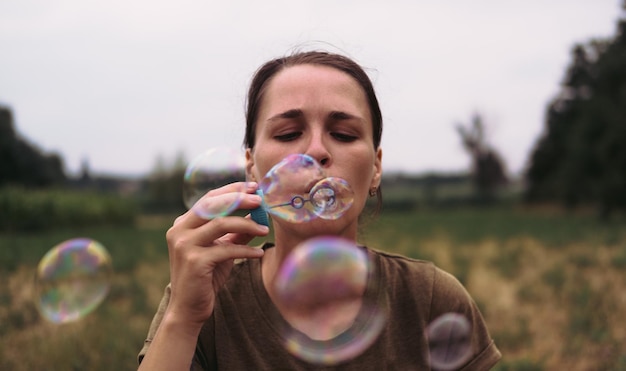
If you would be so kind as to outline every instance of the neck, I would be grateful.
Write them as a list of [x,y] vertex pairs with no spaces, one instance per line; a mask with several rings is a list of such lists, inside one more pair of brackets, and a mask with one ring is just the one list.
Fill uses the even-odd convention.
[[295,224],[273,222],[275,246],[267,250],[261,261],[262,265],[262,276],[264,285],[267,291],[273,299],[274,293],[273,287],[275,278],[282,264],[287,257],[298,245],[311,238],[324,235],[332,235],[355,241],[357,234],[357,223],[352,223],[348,225],[342,225],[341,220],[327,221],[318,220],[313,223]]
[[[311,238],[330,233],[315,233],[317,227],[321,230],[326,231],[333,230],[319,225],[304,226],[295,230],[282,228],[274,222],[274,233],[275,243],[274,247],[266,250],[261,262],[261,271],[263,284],[270,298],[284,319],[293,327],[315,340],[328,340],[340,334],[352,325],[362,305],[362,297],[365,291],[364,286],[357,295],[330,301],[321,306],[307,307],[287,305],[279,300],[274,288],[276,277],[281,266],[288,256],[298,245]],[[356,241],[356,226],[351,226],[339,232],[335,231],[336,236]],[[305,230],[305,234],[297,233]],[[320,327],[320,323],[327,324]]]
[[313,223],[297,224],[296,225],[273,222],[274,234],[274,247],[271,252],[267,252],[262,260],[263,277],[266,288],[273,282],[274,278],[282,264],[289,254],[298,246],[304,242],[312,238],[325,235],[331,235],[354,241],[356,241],[357,233],[357,223],[352,223],[348,225],[343,225],[339,220],[327,221],[318,220]]

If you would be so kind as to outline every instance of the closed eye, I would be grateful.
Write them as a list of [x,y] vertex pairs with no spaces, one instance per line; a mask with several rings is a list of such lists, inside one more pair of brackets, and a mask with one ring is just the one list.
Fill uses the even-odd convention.
[[336,139],[342,142],[352,142],[359,138],[358,137],[353,135],[343,133],[335,132],[330,134],[332,135],[331,136]]
[[298,131],[294,132],[290,132],[282,134],[276,135],[273,137],[277,140],[283,142],[287,142],[292,141],[298,138],[302,135],[302,132]]

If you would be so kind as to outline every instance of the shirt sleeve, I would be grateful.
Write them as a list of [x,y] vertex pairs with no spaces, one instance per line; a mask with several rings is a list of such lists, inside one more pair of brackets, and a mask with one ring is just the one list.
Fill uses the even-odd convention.
[[440,269],[436,268],[435,275],[433,282],[433,292],[429,321],[433,321],[444,314],[452,312],[462,314],[469,322],[470,326],[471,356],[467,362],[460,370],[466,371],[481,370],[487,370],[493,367],[500,359],[501,355],[489,333],[483,317],[477,305],[470,295],[460,282],[452,275]]
[[[171,295],[171,284],[168,284],[164,290],[164,294],[160,302],[156,313],[153,318],[146,338],[144,344],[137,357],[138,364],[140,364],[148,350],[162,320],[169,303]],[[200,371],[211,368],[204,366],[206,362],[197,346],[190,369],[192,371]]]
[[165,289],[164,294],[161,300],[156,313],[153,318],[146,338],[143,346],[138,355],[137,361],[139,365],[141,363],[151,343],[162,320],[169,303],[171,294],[171,286],[172,285],[168,284]]

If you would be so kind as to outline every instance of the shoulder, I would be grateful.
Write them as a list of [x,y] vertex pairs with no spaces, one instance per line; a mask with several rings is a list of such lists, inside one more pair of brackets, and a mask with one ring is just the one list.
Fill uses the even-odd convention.
[[370,249],[371,253],[378,257],[381,279],[390,291],[398,295],[411,294],[419,297],[420,301],[425,301],[431,303],[431,308],[435,313],[449,311],[473,305],[473,301],[467,290],[456,277],[440,268],[430,261],[415,259],[391,253]]
[[439,269],[431,262],[423,260],[415,259],[400,255],[378,250],[368,249],[372,255],[375,266],[380,272],[380,277],[384,282],[392,287],[399,285],[419,286],[425,288],[432,287],[436,274]]

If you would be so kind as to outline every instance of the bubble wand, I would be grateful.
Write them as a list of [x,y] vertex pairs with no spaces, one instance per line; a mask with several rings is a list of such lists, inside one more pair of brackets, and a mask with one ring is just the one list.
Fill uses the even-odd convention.
[[[259,185],[259,189],[255,192],[262,198],[262,205],[258,208],[251,211],[251,218],[260,224],[267,225],[268,219],[267,213],[295,223],[305,222],[318,218],[329,220],[339,219],[351,206],[355,195],[345,179],[334,177],[326,177],[321,167],[312,157],[302,154],[295,154],[287,157],[270,169]],[[308,192],[301,191],[308,188]]]

